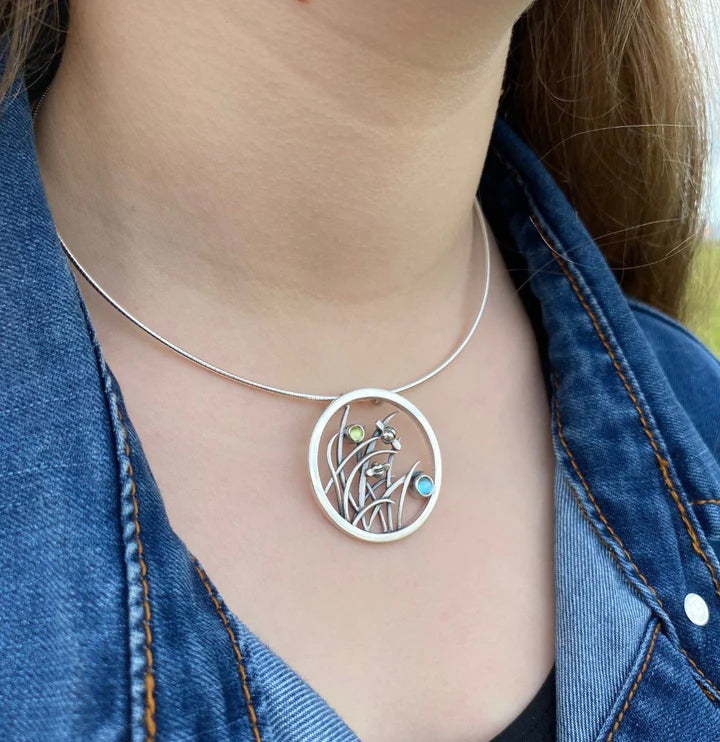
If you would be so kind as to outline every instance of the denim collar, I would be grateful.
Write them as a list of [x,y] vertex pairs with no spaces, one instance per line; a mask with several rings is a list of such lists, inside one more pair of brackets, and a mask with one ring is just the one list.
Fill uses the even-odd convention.
[[684,614],[683,601],[688,592],[700,594],[709,604],[712,624],[720,623],[720,566],[694,511],[690,501],[717,498],[720,491],[720,468],[675,395],[606,260],[542,162],[504,121],[497,119],[479,190],[484,210],[506,256],[518,252],[524,257],[529,285],[539,305],[545,334],[547,367],[552,388],[553,433],[557,460],[562,466],[580,510],[627,579],[663,625],[665,632],[683,651],[716,696],[720,675],[720,655],[711,649],[716,630],[694,626]]

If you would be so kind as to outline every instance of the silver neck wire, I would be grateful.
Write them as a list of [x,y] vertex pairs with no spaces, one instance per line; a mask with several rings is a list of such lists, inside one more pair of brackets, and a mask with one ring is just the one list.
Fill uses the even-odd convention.
[[[187,360],[220,376],[254,389],[282,396],[313,401],[332,401],[341,394],[314,394],[291,390],[266,384],[235,374],[213,364],[195,355],[175,344],[150,328],[115,300],[88,272],[71,251],[56,229],[57,237],[68,259],[88,283],[114,308],[141,330]],[[418,386],[434,377],[452,363],[467,345],[474,333],[485,310],[489,294],[490,280],[490,247],[487,228],[477,196],[474,201],[474,209],[482,231],[485,259],[485,277],[482,300],[479,309],[469,330],[460,343],[444,361],[424,375],[413,381],[391,390],[395,393],[401,393]],[[41,105],[48,92],[49,86],[44,91],[33,108],[32,121],[34,125]]]

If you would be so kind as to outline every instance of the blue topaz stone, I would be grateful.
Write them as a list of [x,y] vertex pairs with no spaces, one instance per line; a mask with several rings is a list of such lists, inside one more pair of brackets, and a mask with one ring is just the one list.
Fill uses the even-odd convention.
[[432,477],[419,471],[413,478],[413,485],[416,492],[423,497],[428,497],[432,494],[434,487],[434,483]]

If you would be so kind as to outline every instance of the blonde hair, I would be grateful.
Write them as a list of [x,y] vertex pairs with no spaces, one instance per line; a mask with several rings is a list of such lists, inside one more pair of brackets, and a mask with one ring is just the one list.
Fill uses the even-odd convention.
[[[647,302],[672,315],[683,317],[688,313],[690,267],[703,227],[700,214],[707,158],[707,113],[701,73],[683,4],[675,0],[536,0],[514,27],[500,111],[541,158],[562,187],[606,257],[625,293]],[[7,44],[7,65],[0,83],[0,101],[18,74],[39,74],[57,48],[61,32],[56,0],[0,0],[0,35]]]

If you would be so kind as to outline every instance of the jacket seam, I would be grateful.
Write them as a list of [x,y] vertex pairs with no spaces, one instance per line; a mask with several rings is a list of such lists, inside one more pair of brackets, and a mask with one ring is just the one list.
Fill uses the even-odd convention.
[[492,151],[518,185],[524,194],[531,214],[530,220],[534,227],[565,276],[592,323],[596,333],[601,341],[640,418],[641,425],[651,445],[664,482],[680,515],[691,542],[692,548],[701,559],[707,568],[717,596],[720,597],[720,586],[711,562],[700,543],[697,534],[688,517],[684,506],[676,490],[669,472],[670,462],[662,457],[654,437],[648,426],[644,413],[598,321],[562,257],[540,225],[540,218],[522,179],[513,166],[494,146]]
[[688,517],[687,512],[677,492],[669,472],[670,462],[662,456],[654,436],[649,428],[645,415],[632,388],[620,366],[616,356],[607,339],[594,313],[587,303],[574,277],[570,272],[565,262],[550,242],[540,225],[537,216],[534,212],[531,221],[569,282],[582,306],[588,315],[598,336],[601,341],[639,416],[641,425],[650,443],[664,482],[673,500],[690,539],[693,550],[698,554],[708,570],[717,596],[720,597],[720,585],[711,562],[701,545],[697,534]]
[[620,573],[630,586],[634,590],[638,592],[642,598],[642,592],[639,588],[636,582],[629,577],[627,571],[620,561],[620,559],[606,539],[601,533],[582,502],[573,484],[566,475],[564,475],[570,492],[582,516],[591,528],[595,535],[605,548],[617,567]]
[[[118,397],[114,390],[113,377],[106,363],[87,309],[76,282],[70,273],[75,297],[85,320],[88,336],[94,352],[107,405],[113,434],[116,463],[118,467],[118,479],[120,503],[120,518],[128,594],[128,607],[130,698],[130,719],[131,735],[133,740],[143,735],[146,742],[154,742],[156,733],[155,677],[153,667],[151,616],[149,597],[149,584],[140,533],[139,506],[130,449],[128,428],[123,421],[123,415]],[[140,642],[143,650],[138,651]],[[60,249],[58,240],[55,246]],[[138,573],[141,579],[138,586]]]
[[[556,396],[553,401],[555,409],[555,417],[558,430],[558,436],[573,467],[597,513],[622,550],[624,554],[642,581],[654,595],[660,608],[665,612],[661,599],[655,590],[648,582],[620,540],[606,521],[588,485],[577,464],[564,436],[557,398]],[[697,681],[706,695],[715,702],[720,702],[720,691],[700,668],[683,647],[678,645],[681,652],[694,671],[705,682]],[[569,483],[569,489],[582,515],[623,573],[625,572],[617,556],[590,517],[571,483]],[[557,373],[554,373],[555,381],[555,388],[557,391]],[[629,583],[635,587],[634,583]]]
[[656,642],[660,629],[660,623],[658,622],[655,627],[650,644],[647,651],[642,665],[619,713],[606,739],[606,742],[611,742],[616,733],[629,706],[639,686],[646,671],[653,653]]
[[193,564],[229,637],[233,651],[246,705],[248,711],[250,724],[255,742],[262,742],[259,728],[257,715],[252,701],[245,664],[237,639],[223,607],[218,599],[206,573],[196,557],[192,556]]
[[[581,501],[574,486],[565,475],[569,489],[578,508],[582,516],[592,529],[596,536],[607,550],[609,554],[623,575],[627,578],[625,571],[622,566],[617,555],[608,543],[606,538],[602,535],[594,522],[588,513],[586,508]],[[630,580],[630,584],[635,587],[634,583]]]
[[703,683],[696,679],[696,683],[705,696],[713,703],[717,703],[718,701],[712,693],[710,693]]
[[[720,702],[720,691],[689,655],[683,647],[679,647],[681,652],[697,675],[699,675],[703,682],[696,680],[703,690],[706,696],[710,698],[716,703]],[[712,695],[710,694],[710,690],[712,691]]]
[[[662,601],[656,590],[649,582],[635,562],[619,536],[616,533],[604,515],[568,444],[564,434],[564,430],[561,418],[557,393],[559,384],[557,372],[553,372],[555,393],[553,401],[556,422],[558,430],[558,436],[574,470],[598,516],[608,531],[610,535],[617,544],[643,584],[650,590],[660,608],[665,611]],[[595,528],[596,534],[599,531]]]
[[154,694],[155,684],[153,663],[151,619],[152,615],[149,599],[149,585],[142,541],[140,535],[139,509],[134,471],[130,460],[131,452],[127,427],[124,422],[122,412],[118,406],[117,414],[121,427],[125,454],[128,458],[127,474],[130,484],[130,493],[133,510],[134,539],[138,554],[143,601],[144,652],[146,657],[145,684],[145,703],[144,716],[146,732],[146,742],[154,742],[157,732],[155,718],[156,707]]
[[[625,375],[620,367],[616,357],[595,315],[585,299],[574,277],[561,257],[559,252],[553,245],[540,226],[540,218],[524,183],[512,164],[493,146],[494,154],[516,182],[526,197],[528,207],[531,213],[530,220],[542,240],[561,269],[591,321],[596,333],[601,341],[639,416],[641,424],[651,444],[664,481],[680,514],[694,550],[699,554],[710,574],[717,595],[720,596],[720,591],[712,564],[702,548],[678,494],[674,487],[668,471],[671,463],[662,457],[654,437],[649,429],[644,413]],[[720,691],[691,658],[676,636],[678,647],[692,669],[702,680],[695,681],[711,690],[716,696],[716,701],[720,702]],[[581,505],[572,487],[571,487],[577,503]],[[674,632],[671,621],[667,627]],[[557,393],[557,374],[555,374],[556,391]],[[609,548],[605,539],[600,540]],[[556,393],[555,398],[557,412],[557,397]],[[655,589],[651,587],[652,592],[656,594]],[[566,451],[569,456],[569,447]],[[597,529],[593,529],[597,535]]]

